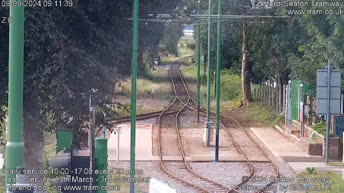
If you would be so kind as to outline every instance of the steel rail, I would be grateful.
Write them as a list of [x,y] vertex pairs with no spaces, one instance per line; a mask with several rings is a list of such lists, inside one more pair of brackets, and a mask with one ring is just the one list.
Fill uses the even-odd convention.
[[[277,165],[267,154],[264,149],[264,148],[261,147],[251,135],[242,125],[237,119],[228,116],[222,115],[222,117],[233,120],[238,126],[242,128],[242,129],[245,133],[256,146],[261,152],[269,161],[272,165],[275,171],[275,178],[278,178],[280,175],[280,173]],[[249,181],[250,178],[254,175],[254,171],[252,167],[252,170],[251,170],[247,180],[244,181],[237,185],[228,192],[240,192],[236,189],[238,188],[244,184]],[[274,182],[270,182],[270,183],[265,185],[261,190],[257,191],[257,193],[261,193],[264,192],[264,189],[269,186],[273,184],[274,184]],[[223,126],[222,127],[226,129],[227,133],[231,135],[229,132],[231,131],[221,122],[219,123]],[[196,109],[190,106],[189,108],[194,111],[196,111]],[[201,105],[201,109],[204,110],[207,108]],[[195,103],[197,102],[192,98],[191,100]],[[210,112],[213,114],[215,114],[214,110]],[[203,117],[205,115],[203,111],[202,113]],[[231,139],[233,139],[232,142],[235,143],[234,138]],[[246,159],[248,157],[243,153]],[[252,164],[251,162],[249,167],[251,168]],[[215,115],[210,116],[213,118],[214,116]]]
[[161,143],[160,136],[161,138],[161,120],[164,113],[165,112],[173,106],[177,100],[181,102],[183,106],[175,115],[175,126],[177,133],[179,148],[182,155],[183,162],[186,168],[186,171],[193,176],[198,178],[198,180],[201,180],[210,183],[210,185],[217,187],[223,192],[227,192],[228,188],[218,183],[203,177],[193,171],[191,167],[189,165],[185,157],[185,152],[181,141],[181,137],[179,129],[179,125],[178,121],[180,114],[184,111],[191,99],[190,94],[183,79],[181,78],[180,77],[181,73],[179,67],[180,69],[181,62],[178,67],[179,77],[182,81],[183,85],[188,96],[187,101],[185,102],[184,103],[178,95],[175,82],[174,83],[173,77],[171,73],[172,69],[169,72],[170,77],[175,96],[175,97],[172,103],[166,108],[164,112],[161,113],[161,116],[159,116],[159,134],[158,138],[159,150],[160,164],[163,171],[173,178],[178,180],[185,184],[186,184],[202,192],[206,192],[209,193],[213,191],[214,190],[208,190],[204,188],[187,181],[176,176],[170,171],[167,169],[162,158]]
[[[223,189],[227,190],[229,188],[225,186],[214,181],[208,179],[202,176],[195,173],[192,169],[187,162],[186,158],[185,160],[185,155],[184,148],[183,148],[181,143],[181,139],[180,135],[178,122],[176,122],[176,128],[178,129],[179,141],[180,146],[181,150],[183,153],[183,158],[185,165],[191,173],[192,173],[198,177],[203,179],[211,183],[215,184]],[[178,71],[179,77],[182,82],[184,87],[186,91],[188,96],[188,100],[187,101],[184,105],[183,109],[178,113],[178,115],[188,106],[191,99],[191,96],[189,91],[187,87],[181,72],[180,70],[180,66],[179,64]]]
[[[242,150],[238,144],[234,139],[234,138],[230,132],[230,129],[228,128],[220,121],[220,125],[225,129],[231,140],[239,151],[244,157],[249,166],[250,170],[250,172],[248,178],[235,186],[228,191],[228,193],[233,192],[239,192],[237,189],[244,184],[249,181],[249,180],[254,174],[254,170],[253,165],[250,161],[247,156]],[[242,125],[239,121],[232,117],[222,115],[222,117],[233,120],[238,126],[242,128],[242,129],[245,133],[261,152],[269,161],[272,165],[275,171],[275,178],[278,178],[280,175],[278,167],[276,163],[269,157],[265,151],[256,141],[251,135]],[[264,192],[264,189],[269,186],[273,184],[275,182],[270,182],[270,183],[266,185],[258,191],[256,192],[259,193]],[[214,119],[215,114],[217,113],[211,110],[210,109],[210,113],[212,113],[211,117]],[[188,105],[188,108],[193,111],[198,111],[190,105]],[[190,100],[196,104],[197,106],[197,101],[190,96]],[[207,107],[201,105],[201,110],[206,111]],[[182,74],[179,69],[180,75],[184,83],[184,79]],[[205,111],[200,113],[205,117],[206,117]],[[187,85],[185,85],[185,86],[187,90]]]

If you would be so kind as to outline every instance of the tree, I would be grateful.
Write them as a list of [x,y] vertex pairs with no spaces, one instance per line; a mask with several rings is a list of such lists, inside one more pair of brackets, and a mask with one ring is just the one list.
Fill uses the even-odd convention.
[[[27,169],[40,169],[42,165],[43,134],[45,130],[53,131],[57,128],[66,128],[73,129],[78,132],[83,123],[88,120],[88,96],[92,93],[94,103],[101,108],[105,108],[107,104],[112,103],[111,98],[115,81],[119,78],[130,74],[131,43],[132,22],[126,19],[132,16],[132,3],[125,0],[112,1],[100,0],[95,3],[89,0],[80,2],[75,0],[73,7],[68,8],[52,7],[25,8],[24,94],[24,128],[25,162]],[[7,106],[8,76],[8,25],[2,25],[0,29],[1,34],[0,41],[1,52],[0,56],[0,106]],[[162,24],[146,25],[140,25],[140,31],[145,32],[140,35],[139,56],[148,48],[157,46],[164,32]],[[174,10],[179,1],[171,2],[166,0],[160,1],[143,0],[140,4],[142,8],[141,14],[145,15],[154,10],[156,6],[160,6],[160,11],[167,11]],[[0,7],[0,15],[8,15],[8,8]],[[0,116],[4,116],[4,111],[0,107]],[[92,91],[93,89],[99,90],[95,95]],[[54,122],[48,124],[49,120]]]

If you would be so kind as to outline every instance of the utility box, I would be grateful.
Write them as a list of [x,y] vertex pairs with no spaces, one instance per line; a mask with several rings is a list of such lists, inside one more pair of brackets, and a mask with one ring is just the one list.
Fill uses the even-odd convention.
[[[338,161],[340,158],[340,153],[339,151],[341,150],[340,145],[341,144],[340,141],[340,137],[330,137],[329,140],[329,155],[328,159],[332,161]],[[324,151],[322,152],[326,152],[326,138],[324,138],[325,140],[323,144],[325,146],[323,147]]]
[[333,127],[333,133],[337,135],[338,136],[343,137],[344,127],[344,115],[342,114],[339,116],[334,116],[332,120],[334,121],[332,121]]
[[73,140],[73,130],[68,130],[58,129],[56,133],[57,142],[56,151],[57,152],[62,151],[67,152],[71,152]]

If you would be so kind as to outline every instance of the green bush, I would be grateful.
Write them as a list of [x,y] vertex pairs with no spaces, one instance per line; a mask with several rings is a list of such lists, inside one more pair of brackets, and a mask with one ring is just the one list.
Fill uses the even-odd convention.
[[221,86],[220,84],[221,90],[221,97],[225,100],[233,100],[239,98],[241,98],[242,94],[241,84],[241,80],[240,76],[234,74],[229,72],[230,71],[225,71],[220,74],[222,74],[221,79]]
[[326,122],[320,121],[322,122],[316,123],[313,127],[313,129],[319,133],[320,134],[324,136],[326,136]]
[[309,174],[316,174],[317,173],[315,168],[312,167],[312,168],[307,167],[306,170],[306,172],[304,173]]
[[283,115],[278,114],[276,117],[276,122],[275,120],[276,123],[274,124],[281,126],[282,124],[282,122],[283,124],[285,120],[285,116]]

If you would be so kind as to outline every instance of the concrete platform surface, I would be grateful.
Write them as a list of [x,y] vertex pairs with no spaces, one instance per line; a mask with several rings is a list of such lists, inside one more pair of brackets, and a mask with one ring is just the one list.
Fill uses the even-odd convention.
[[291,168],[297,173],[305,171],[307,167],[314,167],[317,171],[322,172],[333,172],[340,173],[344,170],[344,166],[332,166],[324,164],[324,159],[320,156],[310,156],[298,146],[288,139],[278,131],[273,128],[249,128],[255,135],[275,157],[281,159],[285,162],[288,163]]
[[[149,161],[153,159],[152,152],[152,124],[136,124],[136,147],[135,160],[140,161]],[[122,128],[122,132],[120,134],[120,141],[119,148],[120,152],[119,159],[121,161],[126,161],[130,160],[130,134],[131,124],[123,124],[118,126],[118,127]],[[108,143],[108,160],[111,161],[117,160],[117,148],[118,138],[117,134],[112,133],[109,138]]]

